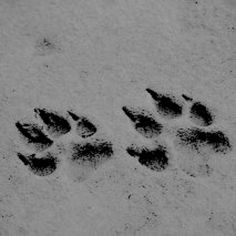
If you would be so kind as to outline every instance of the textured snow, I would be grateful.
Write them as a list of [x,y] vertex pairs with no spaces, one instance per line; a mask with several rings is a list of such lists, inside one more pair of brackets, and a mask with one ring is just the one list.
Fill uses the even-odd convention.
[[[0,236],[31,236],[126,235],[201,236],[205,235],[236,236],[236,157],[235,153],[236,113],[236,77],[235,48],[236,42],[236,0],[197,1],[185,0],[126,0],[96,0],[87,1],[69,0],[65,1],[57,0],[1,0],[0,5],[0,194]],[[191,178],[181,171],[175,160],[180,155],[174,147],[171,168],[160,173],[154,172],[144,168],[134,159],[130,158],[125,151],[126,146],[134,142],[142,142],[140,137],[134,131],[120,109],[127,104],[153,109],[149,102],[150,98],[145,92],[147,87],[177,95],[186,94],[215,108],[217,115],[215,126],[226,132],[232,143],[233,151],[225,156],[216,155],[209,162],[214,171],[210,177]],[[76,181],[74,172],[83,170],[69,167],[66,154],[60,154],[63,163],[54,175],[42,178],[35,176],[29,172],[15,154],[26,147],[20,142],[14,125],[16,121],[24,119],[35,120],[32,111],[35,107],[46,107],[63,112],[71,109],[83,114],[87,114],[100,124],[101,135],[109,136],[114,146],[114,158],[100,167],[83,182]],[[187,125],[189,121],[184,117],[182,121],[177,121],[169,126]],[[67,135],[62,142],[74,142],[73,138]],[[168,125],[168,120],[162,120]]]

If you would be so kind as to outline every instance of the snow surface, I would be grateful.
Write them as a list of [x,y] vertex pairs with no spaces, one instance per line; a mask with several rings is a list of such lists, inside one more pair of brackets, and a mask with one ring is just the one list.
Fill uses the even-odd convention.
[[[0,0],[0,187],[0,236],[75,236],[112,235],[209,236],[236,236],[236,157],[235,153],[236,109],[236,0],[144,0],[66,0]],[[178,161],[185,152],[180,152],[171,140],[175,127],[187,126],[189,121],[187,116],[175,121],[163,119],[163,124],[167,125],[165,141],[172,147],[171,167],[164,172],[155,172],[141,166],[136,160],[128,155],[124,148],[133,143],[142,144],[147,141],[134,131],[127,118],[122,112],[121,107],[127,105],[143,107],[154,113],[150,96],[144,90],[149,87],[155,90],[162,91],[179,96],[186,94],[211,106],[216,112],[215,128],[223,130],[229,137],[233,148],[228,155],[213,155],[209,161],[212,173],[209,177],[201,176],[194,178],[182,171]],[[67,152],[60,153],[61,164],[53,175],[42,177],[36,176],[29,171],[17,157],[16,153],[26,149],[25,143],[21,142],[14,123],[20,120],[35,120],[32,112],[35,107],[46,107],[61,112],[72,109],[78,113],[88,115],[99,127],[101,137],[109,138],[114,146],[114,157],[93,171],[88,170],[83,181],[77,181],[79,174],[86,171],[69,164]],[[64,147],[61,143],[69,145],[76,141],[74,136],[69,135],[62,138],[55,148],[55,152]]]

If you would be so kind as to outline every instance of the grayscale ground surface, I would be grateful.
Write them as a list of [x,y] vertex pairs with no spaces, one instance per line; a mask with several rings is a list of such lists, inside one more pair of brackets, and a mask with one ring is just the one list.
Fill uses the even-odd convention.
[[0,192],[0,236],[146,236],[236,236],[236,230],[236,79],[236,0],[230,0],[93,0],[89,1],[81,0],[0,0]]

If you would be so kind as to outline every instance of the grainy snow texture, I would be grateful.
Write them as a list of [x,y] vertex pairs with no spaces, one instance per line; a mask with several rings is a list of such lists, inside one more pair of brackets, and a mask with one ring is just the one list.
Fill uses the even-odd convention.
[[92,0],[88,1],[76,0],[0,0],[0,7],[0,236],[163,236],[236,236],[236,230],[236,86],[236,0]]

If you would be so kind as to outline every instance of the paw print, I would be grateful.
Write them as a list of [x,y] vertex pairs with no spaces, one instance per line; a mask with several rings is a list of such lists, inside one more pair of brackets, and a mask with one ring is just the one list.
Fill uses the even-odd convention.
[[66,161],[68,168],[68,173],[74,175],[75,179],[83,180],[87,178],[91,172],[103,163],[113,157],[113,144],[105,138],[101,138],[98,133],[98,127],[88,118],[82,115],[78,115],[72,111],[67,111],[66,115],[59,114],[58,112],[43,108],[35,108],[34,113],[37,120],[36,122],[31,122],[17,121],[15,125],[18,131],[20,138],[24,144],[21,145],[25,152],[18,152],[17,155],[22,164],[28,167],[29,171],[35,175],[40,176],[48,176],[54,173],[62,162],[62,155],[66,156]]
[[[128,118],[135,131],[145,140],[155,144],[150,147],[146,144],[142,145],[133,143],[126,148],[127,153],[132,157],[136,158],[140,164],[153,171],[160,172],[164,171],[169,168],[173,159],[176,159],[176,164],[183,172],[192,177],[197,177],[210,176],[213,170],[209,165],[209,161],[215,154],[226,155],[233,149],[231,143],[227,135],[216,126],[216,117],[213,111],[203,102],[197,101],[185,95],[177,97],[172,94],[157,92],[147,87],[146,91],[149,95],[151,103],[154,107],[155,114],[143,108],[123,106],[122,109],[124,113]],[[186,123],[188,124],[186,128]]]
[[[216,118],[215,114],[210,110],[206,104],[204,104],[200,101],[195,101],[191,100],[190,106],[188,110],[188,118],[192,123],[191,127],[182,127],[177,130],[176,138],[175,142],[181,145],[191,149],[191,150],[200,154],[209,154],[210,152],[223,154],[227,154],[232,150],[232,146],[230,141],[226,134],[217,127],[216,122]],[[182,97],[185,98],[185,96]]]

